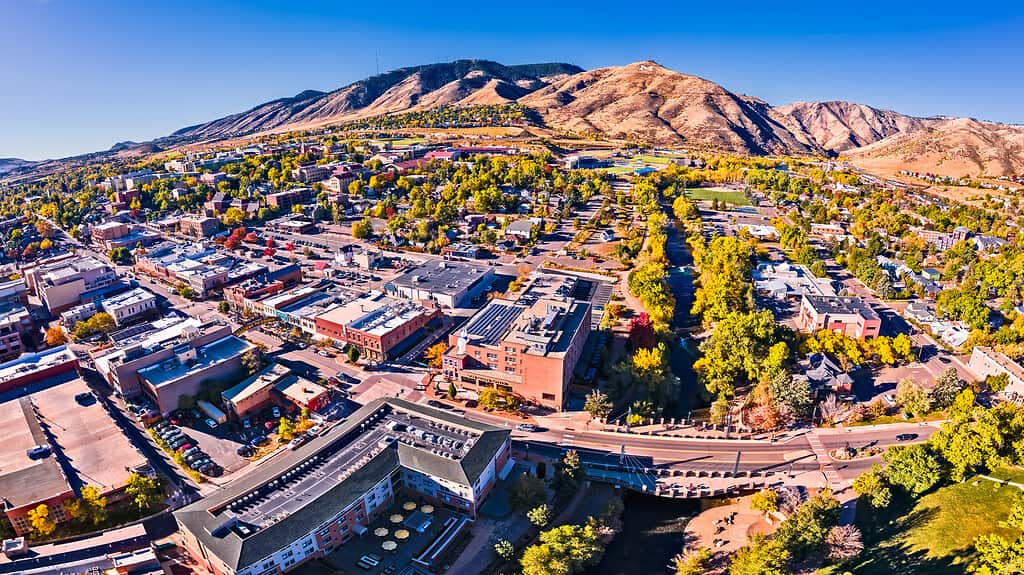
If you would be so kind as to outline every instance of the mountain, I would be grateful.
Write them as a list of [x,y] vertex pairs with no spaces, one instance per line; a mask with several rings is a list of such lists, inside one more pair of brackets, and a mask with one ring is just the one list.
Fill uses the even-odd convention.
[[36,164],[36,162],[14,158],[0,158],[0,177],[7,175],[7,174],[21,169],[30,167]]
[[840,152],[871,144],[896,134],[919,130],[934,123],[938,120],[915,118],[887,110],[881,110],[860,104],[838,101],[823,102],[800,102],[773,108],[772,115],[794,133],[806,136],[814,145],[829,151]]
[[947,118],[928,121],[923,128],[900,132],[868,145],[845,152],[844,157],[865,168],[893,172],[903,169],[958,177],[966,175],[976,176],[983,175],[994,176],[1020,174],[1024,173],[1024,126],[979,121],[971,118]]
[[534,108],[550,126],[582,133],[595,133],[621,138],[637,135],[649,141],[705,147],[755,154],[818,153],[822,152],[814,143],[792,132],[771,114],[771,107],[757,99],[735,94],[710,81],[670,70],[652,61],[644,61],[623,66],[602,68],[576,74],[538,90],[519,100],[521,104]]
[[170,136],[175,139],[207,139],[241,135],[289,126],[312,126],[393,112],[432,108],[445,105],[494,104],[509,103],[552,82],[582,71],[579,67],[569,64],[553,63],[506,66],[486,60],[459,60],[450,63],[434,64],[397,69],[356,82],[332,92],[305,91],[290,98],[283,98],[262,104],[244,112],[180,130]]

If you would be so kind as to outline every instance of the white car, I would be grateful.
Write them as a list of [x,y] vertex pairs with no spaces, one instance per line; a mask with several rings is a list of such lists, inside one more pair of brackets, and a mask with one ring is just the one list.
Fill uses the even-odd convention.
[[515,429],[518,431],[529,432],[533,432],[537,431],[537,428],[534,424],[527,423],[516,424]]
[[204,421],[205,423],[210,429],[214,429],[218,427],[218,423],[214,420],[211,418],[206,418]]

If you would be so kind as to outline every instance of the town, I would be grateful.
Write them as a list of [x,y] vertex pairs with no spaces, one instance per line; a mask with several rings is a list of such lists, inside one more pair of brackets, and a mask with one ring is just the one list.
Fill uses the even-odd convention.
[[1024,142],[1016,51],[1000,49],[1024,22],[1011,10],[957,10],[854,6],[839,17],[816,6],[657,4],[626,14],[619,5],[474,5],[470,11],[432,5],[273,2],[87,3],[14,0],[3,10],[0,164],[0,575],[1005,575],[1024,572]]

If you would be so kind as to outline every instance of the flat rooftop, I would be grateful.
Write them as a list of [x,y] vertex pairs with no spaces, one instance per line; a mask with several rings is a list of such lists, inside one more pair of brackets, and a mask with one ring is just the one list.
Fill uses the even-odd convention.
[[275,384],[288,376],[292,373],[290,369],[282,364],[277,363],[273,363],[258,373],[244,380],[238,384],[222,392],[222,396],[224,400],[235,402],[240,402],[266,388]]
[[17,508],[70,491],[70,486],[52,452],[44,458],[30,459],[26,452],[34,446],[49,443],[34,413],[30,398],[25,396],[0,403],[0,427],[3,431],[3,441],[0,446],[0,498],[7,507]]
[[75,377],[68,381],[32,394],[37,410],[56,437],[57,447],[74,468],[75,477],[71,478],[74,486],[89,485],[98,487],[104,492],[123,486],[132,470],[145,465],[147,461],[122,432],[100,402],[94,401],[86,406],[75,402],[74,395],[89,391],[87,384],[81,378]]
[[404,273],[394,278],[391,283],[398,286],[424,290],[440,293],[459,291],[471,287],[491,272],[491,268],[484,266],[457,261],[440,261],[427,263],[408,270]]
[[155,387],[159,387],[171,384],[189,375],[203,371],[255,348],[254,344],[231,335],[197,348],[196,358],[195,362],[182,363],[174,359],[139,370],[137,374]]
[[103,300],[102,305],[105,309],[115,309],[139,304],[149,300],[155,299],[155,295],[151,292],[141,287],[138,287],[131,290],[110,297]]
[[868,319],[880,319],[875,311],[859,297],[805,295],[805,297],[816,312],[834,315],[839,314],[856,314]]
[[77,356],[66,346],[61,346],[34,353],[26,353],[15,359],[0,365],[0,384],[30,375],[35,372],[41,371],[70,362],[77,362]]

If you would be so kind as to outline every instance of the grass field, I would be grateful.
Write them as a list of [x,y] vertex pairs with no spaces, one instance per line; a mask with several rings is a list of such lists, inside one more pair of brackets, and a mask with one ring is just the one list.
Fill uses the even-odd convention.
[[[973,479],[966,482],[946,486],[924,496],[908,511],[898,514],[900,506],[894,504],[888,514],[884,512],[874,517],[867,506],[858,506],[858,523],[864,534],[865,552],[861,559],[852,564],[820,571],[818,575],[837,575],[848,571],[856,575],[961,575],[967,572],[973,553],[973,542],[978,535],[997,533],[1013,539],[1020,534],[1019,530],[1000,526],[998,522],[1005,520],[1013,503],[1021,492],[1015,488],[1002,486],[986,480]],[[1021,472],[1007,472],[1007,476],[1019,477]],[[898,515],[892,516],[894,510]]]
[[723,201],[730,204],[737,205],[750,205],[751,203],[742,191],[716,189],[718,188],[687,188],[686,193],[693,199],[711,201],[716,199],[721,202]]

